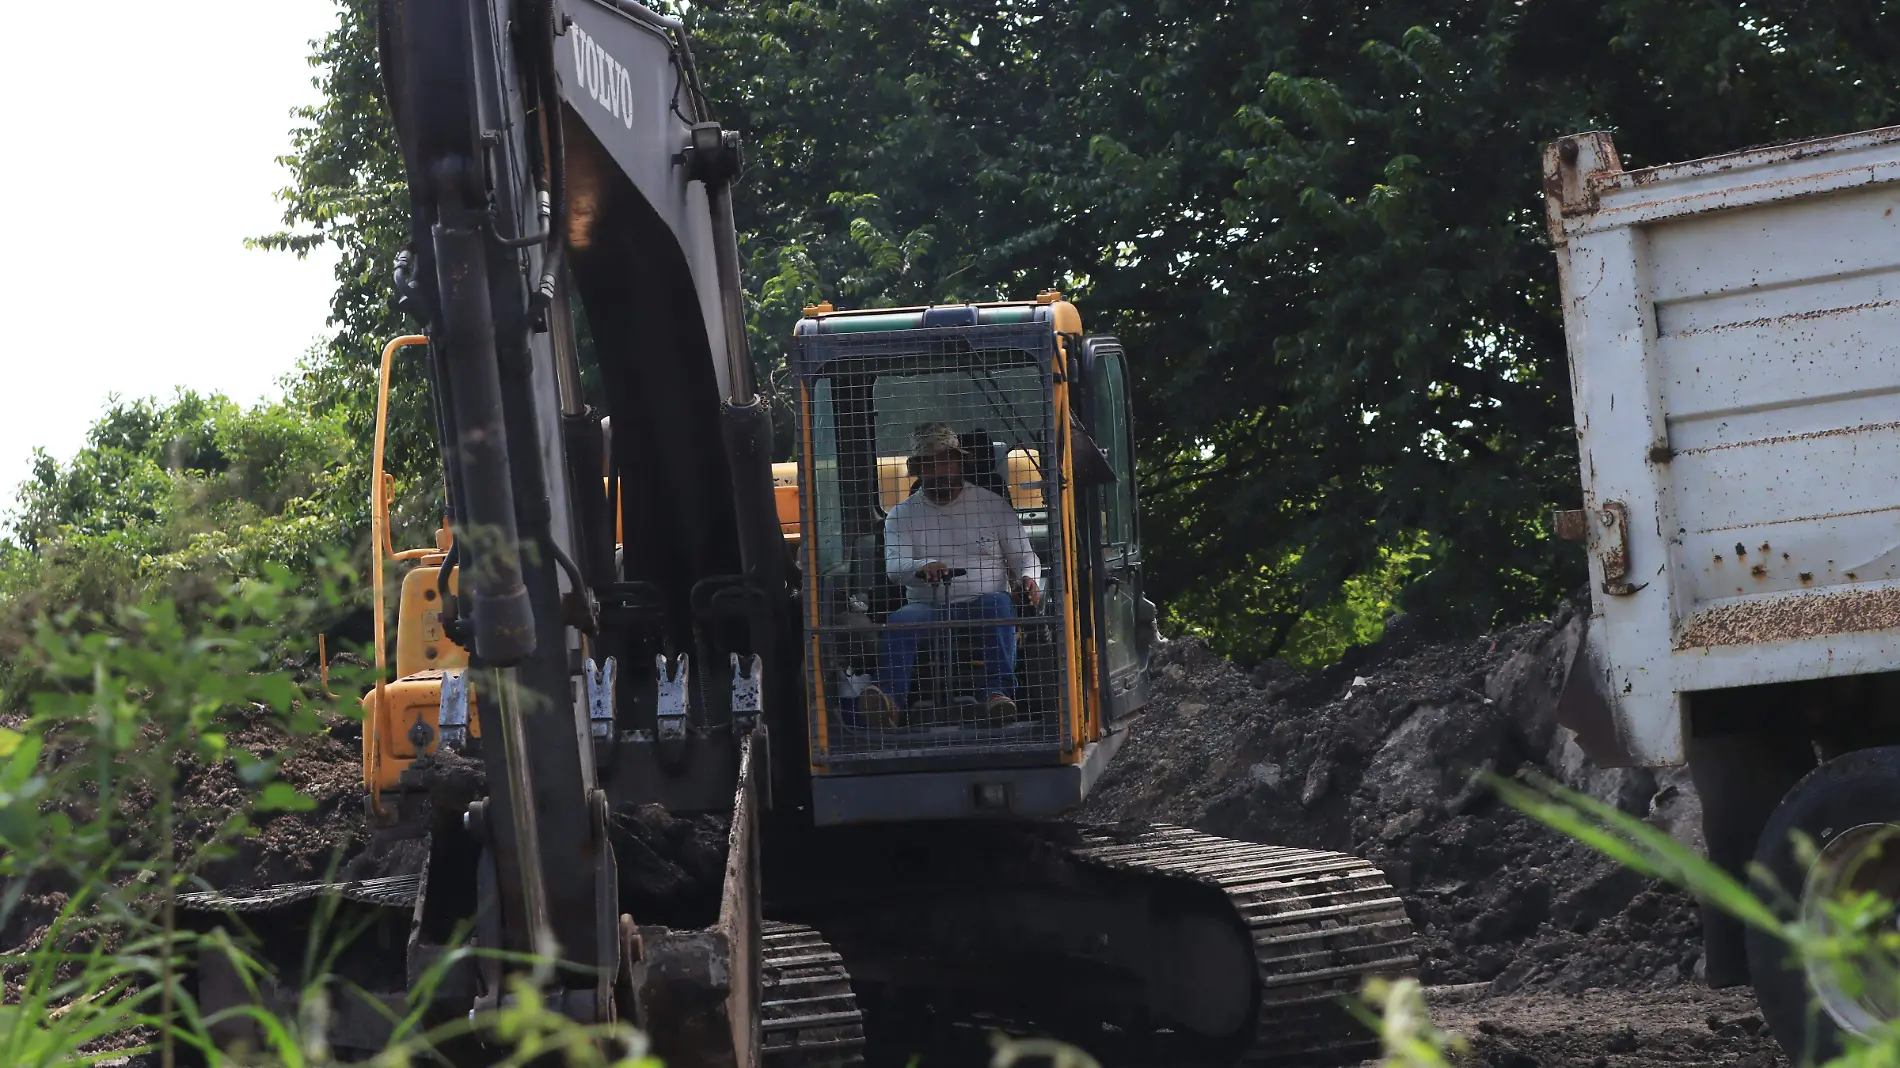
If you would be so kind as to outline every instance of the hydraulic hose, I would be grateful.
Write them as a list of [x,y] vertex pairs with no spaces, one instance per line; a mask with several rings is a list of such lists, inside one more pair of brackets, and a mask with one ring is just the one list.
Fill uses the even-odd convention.
[[555,49],[561,15],[558,4],[551,0],[546,0],[545,52],[537,58],[537,91],[540,96],[548,144],[547,163],[550,203],[547,247],[540,281],[532,298],[534,311],[543,312],[554,306],[557,280],[563,269],[568,234],[569,208],[565,154],[564,121],[556,74]]

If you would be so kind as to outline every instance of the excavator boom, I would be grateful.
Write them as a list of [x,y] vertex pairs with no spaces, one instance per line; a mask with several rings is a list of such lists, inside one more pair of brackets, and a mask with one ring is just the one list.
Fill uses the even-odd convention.
[[[397,298],[426,325],[455,546],[457,638],[469,651],[487,790],[471,807],[480,886],[494,886],[489,934],[499,947],[562,960],[570,1016],[608,1019],[618,977],[622,1010],[646,1017],[662,1052],[684,1043],[716,1062],[751,1063],[758,1045],[756,820],[770,780],[769,736],[759,716],[773,678],[787,588],[771,487],[769,407],[757,396],[745,337],[730,189],[741,162],[739,139],[710,119],[684,26],[627,0],[385,0],[381,10],[381,62],[412,194],[412,265]],[[637,1005],[610,831],[615,813],[644,803],[730,815],[728,875],[710,926],[671,941],[657,926],[642,941],[648,1006]],[[586,403],[571,297],[585,307],[602,379],[598,406]],[[685,1031],[704,1027],[710,998],[719,1039]],[[735,680],[723,688],[712,671],[728,660]],[[417,925],[432,929],[430,901],[420,901]],[[499,993],[491,973],[477,1004]]]
[[[456,605],[484,747],[487,789],[471,820],[484,865],[492,865],[498,948],[557,958],[607,974],[615,972],[617,903],[596,892],[594,870],[611,868],[594,768],[587,758],[585,707],[574,700],[569,664],[576,631],[592,625],[569,614],[559,566],[577,556],[567,478],[556,437],[564,407],[556,361],[571,361],[574,352],[557,352],[547,329],[563,248],[554,226],[568,214],[567,188],[543,127],[558,97],[553,66],[554,4],[511,6],[466,0],[393,0],[382,7],[381,61],[410,189],[412,270],[399,279],[398,302],[423,323],[437,398],[436,413],[459,579]],[[604,1019],[609,985],[587,981],[594,1004],[576,1015]]]

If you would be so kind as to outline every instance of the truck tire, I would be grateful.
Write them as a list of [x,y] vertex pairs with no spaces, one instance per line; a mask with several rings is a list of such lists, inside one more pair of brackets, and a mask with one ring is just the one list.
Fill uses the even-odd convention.
[[[1867,846],[1900,832],[1900,763],[1900,747],[1878,747],[1851,752],[1819,766],[1795,784],[1772,813],[1759,840],[1754,860],[1773,880],[1769,883],[1756,882],[1755,891],[1783,920],[1791,920],[1845,884],[1851,869],[1855,888],[1887,871],[1886,884],[1900,873],[1900,840],[1888,846],[1885,858],[1847,867],[1848,862],[1867,855]],[[1866,998],[1847,995],[1823,973],[1812,978],[1789,946],[1769,933],[1751,928],[1746,936],[1749,969],[1763,1017],[1793,1065],[1818,1063],[1839,1055],[1846,1031],[1861,1031],[1867,1018],[1900,1019],[1900,1007],[1868,1003]],[[1821,852],[1811,867],[1796,855],[1792,837],[1803,832]]]

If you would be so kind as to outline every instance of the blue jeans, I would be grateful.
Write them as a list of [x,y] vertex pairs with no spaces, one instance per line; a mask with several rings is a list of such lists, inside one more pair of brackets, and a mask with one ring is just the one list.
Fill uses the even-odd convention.
[[[919,646],[926,639],[939,637],[943,632],[920,628],[885,629],[882,636],[882,653],[878,676],[878,685],[897,707],[904,707]],[[1012,596],[999,592],[982,595],[942,607],[925,603],[909,602],[886,617],[889,624],[914,624],[937,621],[1012,620],[1016,617]],[[978,701],[986,700],[991,693],[1015,698],[1016,627],[1011,624],[977,629],[982,639],[982,675],[977,692]],[[943,672],[946,666],[938,663],[937,670]]]

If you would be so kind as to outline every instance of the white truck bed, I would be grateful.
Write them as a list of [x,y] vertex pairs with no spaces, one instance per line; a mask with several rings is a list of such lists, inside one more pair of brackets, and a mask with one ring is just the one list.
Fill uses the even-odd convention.
[[1582,476],[1583,513],[1559,518],[1558,528],[1583,526],[1589,548],[1593,611],[1579,661],[1612,725],[1621,763],[1656,765],[1683,762],[1684,693],[1900,669],[1900,213],[1900,127],[1624,172],[1607,133],[1579,134],[1549,146],[1545,158],[1546,209],[1559,263]]

